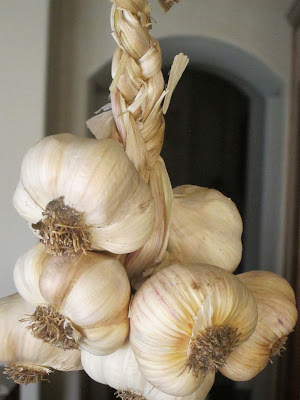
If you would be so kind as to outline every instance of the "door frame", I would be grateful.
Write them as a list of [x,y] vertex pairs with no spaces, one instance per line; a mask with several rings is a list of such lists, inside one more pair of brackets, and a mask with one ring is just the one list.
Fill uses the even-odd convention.
[[[300,233],[300,157],[299,153],[300,145],[300,0],[296,0],[287,16],[289,22],[293,28],[292,37],[292,68],[291,72],[292,78],[291,93],[290,130],[288,140],[288,153],[286,203],[284,262],[284,275],[291,283],[295,291],[297,304],[299,307],[300,301],[300,251],[299,247]],[[290,338],[287,354],[284,360],[281,364],[280,380],[278,382],[278,400],[298,400],[300,391],[300,324],[298,322],[293,333]]]

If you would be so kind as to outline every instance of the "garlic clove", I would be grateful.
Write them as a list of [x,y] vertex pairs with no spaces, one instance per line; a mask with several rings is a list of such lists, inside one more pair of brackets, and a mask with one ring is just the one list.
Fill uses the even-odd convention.
[[208,265],[202,265],[182,266],[177,263],[156,273],[139,288],[133,299],[130,310],[130,320],[131,324],[130,339],[131,344],[141,370],[147,380],[158,389],[171,395],[186,396],[196,391],[206,375],[213,373],[224,365],[227,358],[236,346],[247,340],[254,330],[257,322],[257,307],[251,292],[235,276],[220,268]]
[[80,352],[77,350],[70,350],[64,351],[58,348],[55,348],[33,337],[23,324],[20,321],[24,315],[31,313],[35,308],[24,301],[18,293],[17,294],[0,299],[0,316],[1,320],[0,329],[0,361],[8,364],[5,374],[17,383],[22,384],[35,383],[41,380],[47,380],[49,374],[55,369],[63,371],[69,371],[82,369],[80,358]]
[[[153,202],[148,201],[132,210],[133,211],[127,210],[127,211],[123,218],[106,226],[100,228],[91,228],[92,235],[91,244],[93,248],[101,250],[101,248],[98,248],[98,243],[108,251],[117,254],[124,254],[143,246],[143,245],[151,233],[153,228]],[[141,209],[144,211],[141,213]]]
[[14,205],[20,215],[21,213],[25,219],[31,224],[36,222],[43,218],[42,214],[44,210],[33,200],[25,189],[21,181],[18,184],[18,185],[14,194],[13,201]]
[[[25,253],[18,259],[13,272],[14,278],[14,282],[17,289],[23,298],[26,298],[26,301],[31,304],[43,304],[45,300],[40,291],[39,284],[39,279],[42,271],[42,267],[45,262],[50,258],[50,255],[44,252],[43,244],[40,244],[35,246],[32,250]],[[32,259],[34,259],[36,263],[32,263]]]
[[57,193],[64,196],[65,203],[71,207],[76,206],[76,211],[81,212],[92,213],[93,217],[94,225],[100,224],[104,225],[112,221],[119,208],[123,203],[124,199],[130,195],[132,190],[136,189],[139,182],[137,175],[129,173],[128,160],[121,145],[111,140],[106,140],[102,141],[89,139],[79,141],[75,140],[70,144],[64,153],[62,162],[64,167],[58,175]]
[[255,377],[268,363],[271,357],[281,354],[285,344],[287,337],[293,329],[297,320],[297,310],[295,304],[295,295],[291,287],[285,279],[273,273],[265,271],[251,271],[237,276],[247,287],[252,292],[258,306],[258,321],[254,332],[247,341],[239,346],[231,353],[221,371],[222,374],[235,381],[246,381]]
[[240,262],[242,254],[242,249],[241,236],[243,227],[241,218],[236,206],[231,200],[216,190],[190,185],[178,186],[173,190],[174,194],[173,210],[171,220],[168,250],[172,256],[176,258],[182,263],[192,264],[193,263],[204,263],[214,265],[229,271],[233,272]]
[[99,330],[99,326],[89,327],[84,329],[85,336],[83,341],[81,344],[81,349],[85,350],[92,354],[96,355],[105,355],[110,354],[120,347],[120,337],[127,338],[129,333],[129,325],[126,319],[117,323],[110,323],[109,326],[102,325]]
[[[61,311],[67,315],[78,325],[83,326],[88,326],[96,324],[100,319],[103,324],[109,323],[115,320],[122,320],[127,319],[128,307],[130,296],[130,287],[125,270],[117,260],[110,257],[99,256],[95,257],[93,253],[86,256],[80,256],[85,259],[89,257],[91,264],[91,268],[86,268],[89,266],[85,261],[85,267],[80,274],[76,281],[69,281],[73,288],[68,292],[60,306]],[[50,295],[47,300],[52,304]],[[42,285],[43,278],[41,276],[40,285]]]
[[[56,186],[60,173],[61,163],[63,156],[64,149],[72,142],[72,134],[61,134],[63,135],[48,136],[31,148],[26,154],[23,159],[21,171],[21,181],[25,190],[39,207],[45,210],[48,204],[54,199],[58,198]],[[22,210],[21,199],[15,197],[15,203],[17,203],[19,209]],[[47,151],[43,151],[46,147]]]

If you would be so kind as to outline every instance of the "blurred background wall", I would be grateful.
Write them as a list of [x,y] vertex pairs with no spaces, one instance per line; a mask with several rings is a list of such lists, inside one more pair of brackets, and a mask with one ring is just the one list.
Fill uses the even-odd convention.
[[[0,296],[3,297],[16,291],[13,284],[13,268],[18,256],[36,243],[37,241],[30,231],[27,225],[17,214],[12,204],[12,197],[19,178],[19,173],[22,157],[27,149],[44,135],[46,104],[48,33],[49,0],[2,0],[0,4],[0,122],[1,147],[0,168],[1,196],[0,253]],[[30,385],[21,389],[21,400],[36,400],[38,396],[39,386]],[[7,386],[8,382],[5,377],[1,377],[0,383],[2,388],[1,393],[4,394],[9,390]]]
[[46,96],[48,37],[48,26],[49,0],[2,0],[0,6],[0,117],[1,151],[0,166],[1,188],[0,261],[0,297],[5,296],[14,292],[12,273],[17,257],[36,242],[26,223],[18,216],[12,204],[12,197],[19,178],[19,173],[21,161],[25,152],[30,146],[44,135]]

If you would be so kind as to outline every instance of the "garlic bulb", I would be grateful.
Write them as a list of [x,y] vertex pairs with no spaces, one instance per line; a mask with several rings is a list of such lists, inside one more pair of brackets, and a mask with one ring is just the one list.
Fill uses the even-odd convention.
[[213,385],[214,379],[214,374],[209,374],[203,381],[201,385],[196,392],[188,396],[182,397],[168,395],[158,390],[146,381],[141,372],[136,361],[134,354],[128,340],[122,347],[112,354],[105,356],[95,356],[83,350],[81,356],[82,364],[85,371],[91,378],[99,383],[106,384],[116,389],[119,398],[123,400],[204,400]]
[[280,354],[283,349],[288,335],[292,332],[297,320],[297,310],[295,304],[295,296],[293,290],[287,281],[278,275],[265,271],[253,271],[238,275],[238,277],[248,288],[254,296],[258,306],[258,320],[256,328],[251,337],[244,343],[233,351],[227,359],[225,364],[221,371],[222,374],[235,381],[244,381],[249,380],[256,376],[267,364],[272,357]]
[[241,241],[242,227],[242,221],[237,208],[231,200],[216,190],[189,185],[176,187],[173,191],[174,195],[173,208],[169,238],[168,251],[182,263],[204,263],[214,265],[233,272],[240,262],[242,254],[242,245]]
[[136,250],[145,244],[152,231],[154,220],[153,206],[148,185],[142,180],[120,144],[112,140],[99,140],[76,137],[70,134],[60,134],[47,137],[31,148],[24,157],[21,170],[21,178],[14,196],[14,204],[17,210],[31,225],[36,233],[42,240],[46,246],[47,251],[55,255],[68,254],[89,249],[106,250],[114,253],[123,254]]
[[27,319],[33,334],[45,341],[65,349],[74,348],[86,349],[94,354],[103,355],[117,350],[127,338],[129,329],[128,310],[130,295],[130,285],[124,268],[116,258],[96,253],[80,254],[73,256],[66,256],[56,257],[45,252],[43,245],[39,244],[24,254],[17,262],[14,272],[14,282],[21,296],[27,301],[37,307],[33,315]]
[[70,350],[64,351],[61,349],[53,347],[33,337],[25,327],[19,320],[27,314],[31,313],[34,309],[31,305],[25,302],[19,294],[15,294],[10,296],[0,299],[0,318],[1,322],[0,327],[0,361],[7,364],[6,368],[4,373],[16,383],[21,384],[35,383],[41,380],[47,380],[48,375],[55,369],[62,371],[82,370],[80,359],[80,352],[77,350]]
[[251,293],[241,281],[228,272],[220,268],[208,265],[202,265],[182,266],[178,264],[174,264],[156,273],[141,286],[133,299],[130,311],[130,341],[138,363],[145,378],[158,389],[171,395],[186,396],[196,391],[208,374],[213,374],[225,364],[227,358],[234,348],[248,339],[255,329],[257,318],[257,306]]

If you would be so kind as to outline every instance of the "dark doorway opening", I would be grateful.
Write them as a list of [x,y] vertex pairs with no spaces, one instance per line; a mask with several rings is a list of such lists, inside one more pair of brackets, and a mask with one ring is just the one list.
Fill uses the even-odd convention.
[[[249,98],[239,89],[228,81],[214,74],[198,69],[188,68],[185,72],[174,93],[166,118],[166,130],[162,156],[165,161],[173,187],[186,184],[190,184],[217,189],[236,203],[245,225],[246,181],[248,142],[250,103]],[[218,373],[213,387],[208,399],[250,400],[251,390],[239,387],[232,381]],[[166,82],[170,66],[165,66],[163,71]],[[235,272],[238,273],[243,272],[243,261]]]
[[[173,187],[185,184],[192,184],[217,189],[234,201],[243,217],[245,210],[245,192],[249,110],[250,103],[248,97],[230,82],[213,74],[204,71],[188,68],[178,85],[172,99],[166,118],[166,133],[162,156],[165,161]],[[165,66],[164,71],[165,79],[170,68]]]

